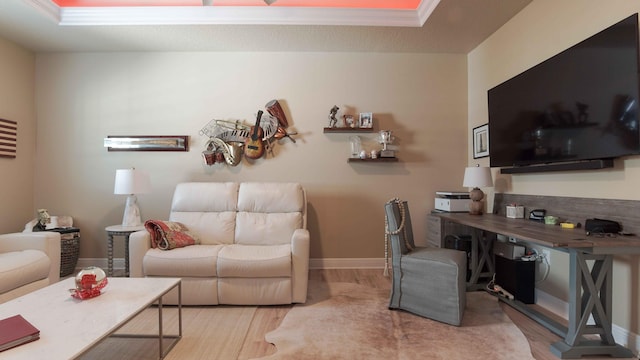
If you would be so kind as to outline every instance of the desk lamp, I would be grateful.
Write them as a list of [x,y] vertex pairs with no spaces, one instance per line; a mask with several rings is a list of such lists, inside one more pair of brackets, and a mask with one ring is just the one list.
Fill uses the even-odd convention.
[[149,175],[145,172],[132,168],[130,169],[120,169],[116,170],[114,190],[114,194],[128,195],[124,212],[122,226],[127,227],[141,226],[142,225],[139,208],[137,202],[136,194],[141,194],[150,192],[151,188]]
[[468,187],[474,187],[469,193],[471,201],[469,205],[469,214],[476,215],[482,215],[483,211],[483,204],[482,199],[484,198],[484,194],[480,187],[489,187],[493,186],[493,182],[491,172],[489,167],[481,167],[478,165],[466,168],[463,181],[463,186]]

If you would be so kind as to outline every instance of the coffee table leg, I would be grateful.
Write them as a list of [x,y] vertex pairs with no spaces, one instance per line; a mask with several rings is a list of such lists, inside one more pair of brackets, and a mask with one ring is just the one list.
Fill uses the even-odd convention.
[[182,301],[181,286],[181,282],[177,283],[178,293],[178,336],[170,336],[175,338],[173,342],[169,346],[165,352],[163,344],[164,335],[163,330],[163,296],[159,297],[157,301],[158,315],[158,328],[159,350],[159,359],[162,360],[175,345],[182,337]]
[[113,276],[113,236],[110,232],[108,235],[108,240],[107,244],[108,248],[108,269],[107,274],[109,277]]
[[158,330],[159,334],[158,333],[159,345],[159,359],[163,359],[165,355],[163,349],[163,327],[162,312],[163,312],[162,308],[163,304],[161,296],[158,300],[158,316],[159,326]]

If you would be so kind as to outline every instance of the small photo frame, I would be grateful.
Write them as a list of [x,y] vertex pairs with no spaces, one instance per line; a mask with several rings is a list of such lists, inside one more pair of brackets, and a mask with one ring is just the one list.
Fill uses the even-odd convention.
[[373,114],[369,112],[367,113],[360,113],[359,116],[359,122],[358,124],[360,128],[372,128],[373,126]]
[[473,129],[473,159],[481,158],[489,156],[489,141],[488,124],[484,124]]

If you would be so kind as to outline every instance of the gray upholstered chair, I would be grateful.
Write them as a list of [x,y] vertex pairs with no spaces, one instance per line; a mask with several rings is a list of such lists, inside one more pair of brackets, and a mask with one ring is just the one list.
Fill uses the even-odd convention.
[[466,304],[466,276],[467,258],[465,252],[457,250],[441,248],[415,247],[414,242],[409,209],[406,201],[394,199],[385,204],[385,212],[387,241],[391,243],[392,275],[392,285],[389,309],[401,309],[428,318],[453,325],[460,326]]

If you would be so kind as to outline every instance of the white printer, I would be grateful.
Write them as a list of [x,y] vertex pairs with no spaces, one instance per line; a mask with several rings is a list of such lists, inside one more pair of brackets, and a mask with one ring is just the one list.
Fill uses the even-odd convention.
[[468,212],[469,210],[470,197],[468,192],[444,191],[437,191],[435,199],[435,209],[440,211],[449,212]]

